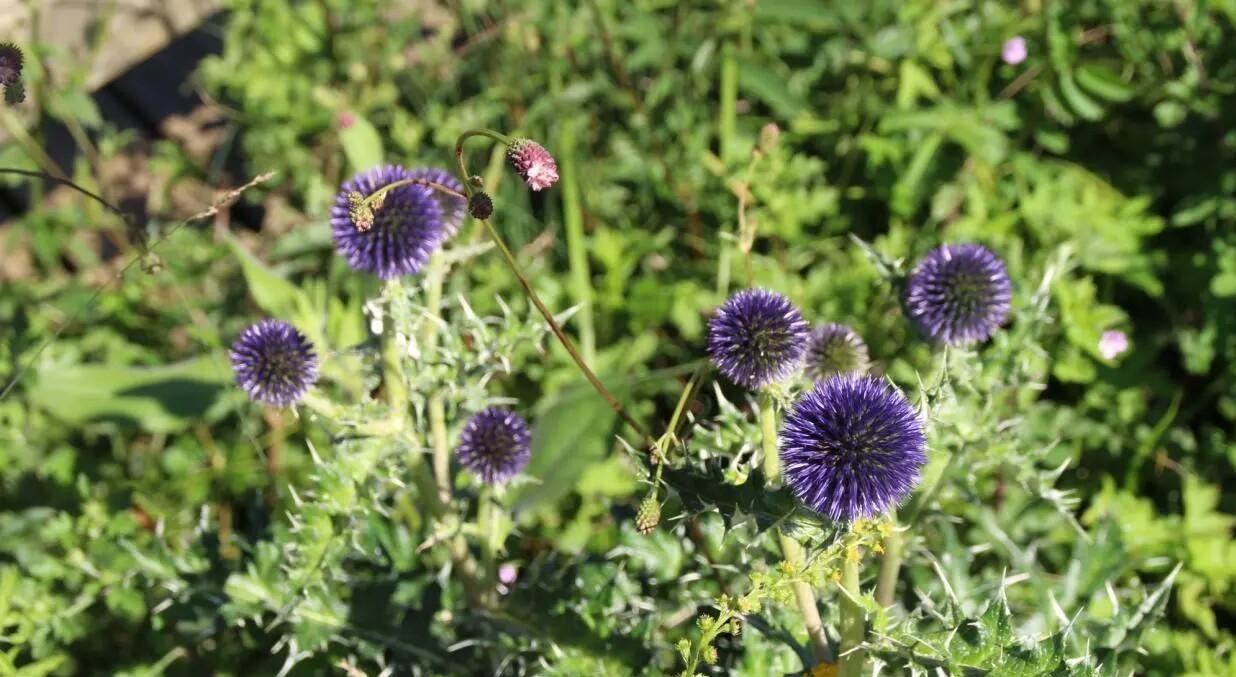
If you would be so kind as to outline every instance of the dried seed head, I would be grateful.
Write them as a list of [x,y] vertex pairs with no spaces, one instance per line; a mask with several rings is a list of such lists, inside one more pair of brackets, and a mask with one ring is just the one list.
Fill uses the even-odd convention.
[[0,43],[0,84],[7,87],[19,84],[21,79],[24,61],[22,52],[16,45],[10,42]]
[[491,197],[485,192],[478,191],[473,194],[469,200],[468,205],[468,210],[470,215],[477,219],[484,220],[490,218],[493,212],[493,203]]

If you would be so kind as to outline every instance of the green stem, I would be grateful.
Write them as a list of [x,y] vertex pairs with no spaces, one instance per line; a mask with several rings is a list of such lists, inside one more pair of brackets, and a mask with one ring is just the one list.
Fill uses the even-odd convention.
[[762,437],[763,465],[766,486],[770,489],[775,489],[781,486],[780,466],[777,445],[777,425],[774,399],[768,392],[761,394],[759,413]]
[[[385,334],[382,353],[383,365],[383,380],[387,401],[395,418],[402,420],[406,417],[408,406],[408,392],[402,364],[404,356],[398,344],[394,323],[392,321]],[[390,301],[403,294],[403,287],[398,277],[388,280],[384,291],[386,298]]]
[[[797,606],[802,615],[816,661],[823,662],[831,659],[831,650],[818,608],[814,592],[809,584],[803,581],[797,581],[792,584]],[[789,562],[802,567],[805,561],[805,554],[800,543],[778,530],[779,541],[784,558]]]
[[585,238],[580,193],[577,177],[575,157],[575,124],[563,124],[560,129],[559,140],[561,183],[563,202],[563,212],[572,294],[580,307],[577,317],[581,347],[584,359],[589,362],[595,361],[595,337],[591,277],[585,246]]
[[841,584],[844,590],[840,600],[840,621],[841,649],[838,668],[838,677],[862,677],[865,660],[860,647],[864,634],[864,613],[857,601],[861,595],[859,575],[859,563],[847,553],[844,557]]
[[[430,397],[427,405],[430,424],[432,451],[432,466],[439,502],[449,506],[451,499],[450,457],[445,417],[445,406],[442,393],[436,390]],[[435,358],[436,353],[446,267],[444,254],[440,249],[432,255],[426,275],[426,297],[425,306],[428,316],[422,329],[421,346],[424,362],[429,365]]]
[[[727,42],[723,47],[720,78],[720,91],[718,129],[718,145],[720,158],[724,166],[732,152],[736,126],[736,106],[738,87],[738,69],[733,45]],[[729,288],[733,253],[732,248],[723,239],[719,256],[716,286],[718,294],[725,295]]]
[[366,197],[361,202],[362,206],[366,206],[379,199],[388,192],[396,188],[407,185],[423,185],[448,195],[466,200],[468,196],[443,184],[420,178],[408,178],[392,182],[382,186]]
[[64,177],[52,175],[44,172],[5,167],[0,169],[0,174],[13,174],[33,178],[37,178],[61,184],[93,200],[108,209],[127,223],[128,219],[124,212],[97,194]]
[[892,531],[884,540],[884,552],[878,575],[875,597],[877,602],[883,607],[892,606],[906,542],[906,534],[894,525]]
[[483,220],[490,236],[502,254],[508,266],[515,275],[525,293],[543,317],[558,340],[563,346],[581,372],[598,393],[627,424],[640,435],[646,447],[651,448],[655,442],[644,428],[628,413],[588,366],[548,309],[543,303],[531,285],[511,251],[490,220]]
[[464,153],[464,144],[467,139],[476,136],[488,137],[506,146],[512,145],[514,139],[493,130],[485,129],[471,129],[462,133],[457,140],[455,150],[456,158],[460,173],[460,178],[464,185],[468,198],[472,195],[473,189],[469,180]]
[[[776,490],[781,483],[777,438],[777,426],[774,396],[766,392],[761,394],[760,409],[765,486],[770,490]],[[818,609],[814,592],[806,581],[797,581],[792,584],[796,602],[803,619],[817,661],[827,660],[831,653]],[[779,545],[785,560],[800,567],[804,564],[805,558],[802,545],[778,528]]]

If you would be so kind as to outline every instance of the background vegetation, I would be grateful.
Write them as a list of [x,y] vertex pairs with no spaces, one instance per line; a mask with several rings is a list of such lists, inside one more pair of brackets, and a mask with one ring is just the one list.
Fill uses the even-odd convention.
[[[681,471],[655,533],[637,535],[632,519],[649,486],[639,464],[614,437],[623,429],[543,331],[477,223],[464,224],[444,296],[452,318],[441,349],[457,362],[412,378],[428,392],[451,392],[451,420],[487,396],[472,383],[517,400],[537,426],[529,481],[512,489],[505,557],[521,571],[494,614],[469,607],[443,553],[417,547],[456,527],[400,502],[408,455],[388,441],[349,436],[309,416],[255,407],[233,388],[223,351],[243,326],[268,313],[293,319],[340,360],[333,383],[361,399],[344,417],[365,417],[365,352],[376,307],[398,322],[399,304],[332,254],[327,216],[338,183],[375,160],[448,167],[460,132],[483,126],[536,137],[557,155],[563,179],[552,191],[530,194],[503,168],[501,150],[471,160],[488,178],[501,227],[551,309],[576,308],[566,327],[637,416],[662,428],[701,357],[707,315],[746,279],[745,245],[754,283],[787,293],[812,321],[844,321],[864,335],[881,370],[911,390],[921,379],[933,412],[931,477],[962,453],[965,469],[913,504],[920,515],[897,602],[873,651],[891,673],[938,664],[1023,675],[980,648],[1051,636],[1069,670],[1172,675],[1235,675],[1236,547],[1231,540],[1236,430],[1236,115],[1236,2],[1187,0],[754,2],[616,1],[453,2],[421,11],[368,0],[282,3],[230,0],[221,53],[203,62],[193,83],[227,113],[226,142],[204,161],[181,143],[157,142],[143,157],[155,181],[136,229],[87,200],[41,201],[0,230],[0,256],[23,260],[0,281],[0,571],[0,674],[258,674],[396,670],[429,674],[657,674],[683,668],[674,644],[702,636],[694,620],[724,593],[741,596],[776,555],[763,550],[760,500],[742,480],[758,441],[747,395],[709,377],[691,408]],[[912,335],[882,262],[913,261],[939,242],[980,241],[1002,255],[1014,279],[1018,310],[1007,331],[977,352],[944,356]],[[38,45],[26,45],[32,102],[8,110],[79,125],[105,158],[133,152],[72,84],[73,61]],[[718,674],[777,674],[805,669],[793,606],[771,603],[718,642]],[[237,186],[259,172],[277,172],[242,198],[264,211],[260,230],[181,220],[211,200],[177,211],[176,186],[225,181]],[[973,655],[905,648],[949,626],[980,628]],[[1100,334],[1127,331],[1132,349],[1112,360],[1098,352]],[[1018,66],[1001,62],[1002,43],[1024,35],[1030,56]],[[0,165],[38,167],[27,146],[9,144]],[[108,188],[85,159],[70,172],[83,185]],[[475,488],[461,474],[458,489],[476,511]],[[781,134],[755,152],[768,122]],[[837,594],[820,587],[827,621]],[[999,593],[1012,614],[990,612]]]

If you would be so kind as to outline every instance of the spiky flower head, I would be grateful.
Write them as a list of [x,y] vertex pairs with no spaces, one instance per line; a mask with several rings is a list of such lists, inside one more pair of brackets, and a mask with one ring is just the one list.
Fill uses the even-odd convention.
[[784,295],[761,289],[748,289],[734,294],[717,310],[709,323],[708,352],[714,364],[732,382],[750,389],[758,389],[789,377],[802,361],[810,328],[799,311]]
[[526,466],[531,456],[529,426],[519,415],[507,409],[491,407],[476,414],[466,423],[460,435],[457,453],[460,463],[487,484],[497,484],[507,481]]
[[932,250],[917,265],[907,280],[906,304],[909,315],[926,336],[933,340],[954,345],[965,345],[986,340],[1001,326],[1009,313],[1012,294],[1012,284],[1004,264],[998,257],[984,246],[976,244],[947,244]]
[[525,138],[517,138],[508,146],[507,155],[508,159],[515,170],[531,190],[538,191],[548,188],[557,182],[559,177],[556,161],[552,156],[543,146],[536,142]]
[[417,273],[438,247],[456,231],[463,216],[463,200],[446,195],[426,185],[408,184],[389,189],[367,203],[362,202],[388,184],[411,178],[431,180],[456,189],[460,188],[458,182],[441,170],[423,169],[411,170],[398,166],[384,166],[361,172],[343,184],[331,212],[331,222],[335,247],[353,269],[373,274],[383,279]]
[[493,203],[491,197],[486,193],[482,191],[476,191],[470,198],[468,202],[468,210],[470,215],[477,219],[484,220],[490,218],[493,212]]
[[869,364],[867,346],[856,332],[847,326],[835,323],[831,323],[813,328],[807,346],[805,370],[807,377],[816,381],[838,374],[865,372]]
[[0,84],[7,87],[18,84],[21,80],[24,63],[22,51],[14,44],[10,42],[0,43]]
[[883,380],[863,375],[844,375],[819,382],[795,404],[780,430],[780,457],[786,482],[797,498],[810,508],[836,521],[849,522],[859,518],[871,518],[900,503],[920,480],[920,471],[926,460],[925,451],[926,442],[921,421],[902,393]]
[[231,347],[230,354],[237,385],[246,392],[251,400],[275,406],[288,406],[298,401],[318,379],[318,358],[312,345],[306,337],[287,322],[273,319],[265,319],[243,330]]

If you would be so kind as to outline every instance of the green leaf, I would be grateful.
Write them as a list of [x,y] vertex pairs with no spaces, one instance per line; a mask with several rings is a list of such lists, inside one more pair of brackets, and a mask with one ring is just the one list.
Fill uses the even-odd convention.
[[779,117],[788,120],[794,118],[806,107],[802,97],[790,90],[786,83],[786,79],[772,69],[752,59],[739,56],[738,60],[740,88],[760,100],[774,110]]
[[39,373],[37,381],[30,391],[31,401],[57,419],[74,425],[105,421],[153,432],[171,432],[183,430],[205,413],[233,378],[222,354],[204,356],[164,367],[142,367],[103,365],[50,366]]
[[829,28],[837,26],[837,12],[822,0],[760,0],[754,7],[753,13],[756,21],[772,23],[785,23],[819,29]]
[[1088,63],[1078,68],[1074,73],[1078,85],[1095,96],[1113,102],[1125,102],[1133,98],[1136,93],[1134,88],[1121,80],[1119,76],[1105,67]]
[[251,294],[258,305],[271,316],[285,318],[292,317],[298,310],[309,307],[308,299],[302,291],[289,281],[277,274],[252,254],[233,236],[229,234],[227,238],[232,250],[241,263],[244,276]]
[[384,152],[382,140],[376,128],[365,118],[357,114],[353,114],[353,123],[341,131],[340,140],[349,164],[354,172],[358,172],[370,169],[382,163],[384,156]]

